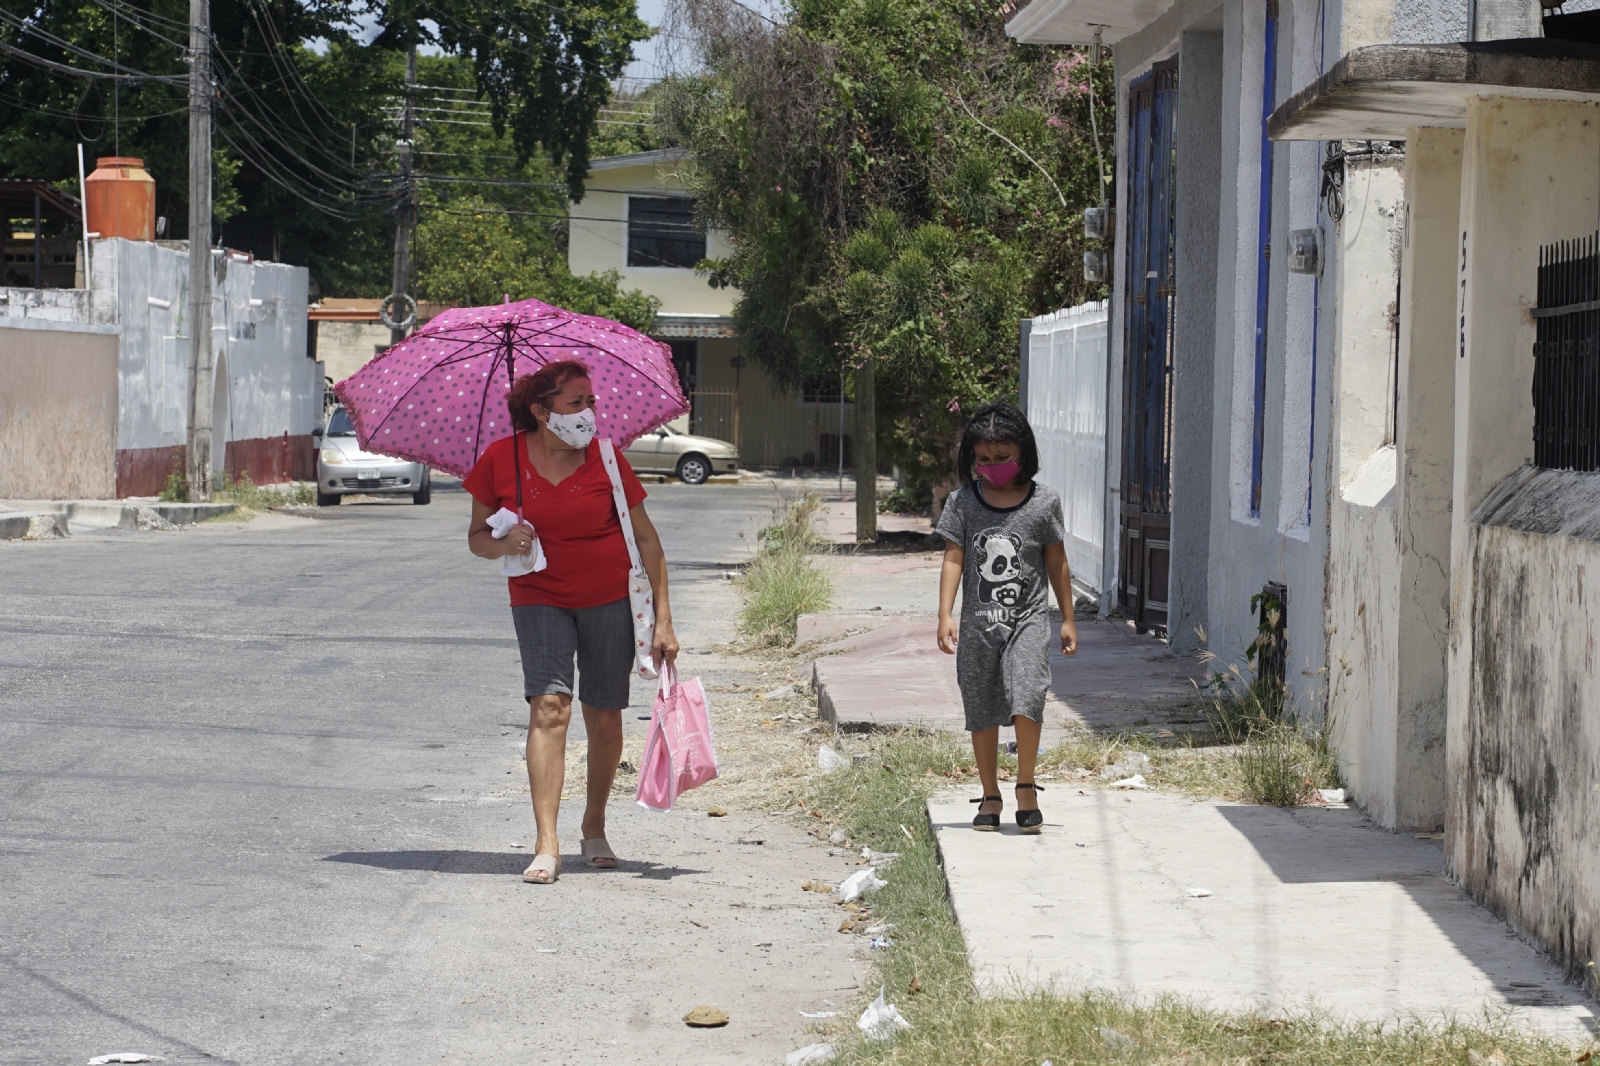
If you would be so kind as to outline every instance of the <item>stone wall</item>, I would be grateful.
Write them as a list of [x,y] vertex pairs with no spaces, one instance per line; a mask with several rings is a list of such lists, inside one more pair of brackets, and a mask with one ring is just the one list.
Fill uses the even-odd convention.
[[1600,572],[1600,474],[1525,468],[1505,479],[1470,518],[1466,548],[1471,583],[1460,628],[1472,659],[1458,721],[1452,721],[1451,776],[1454,785],[1449,808],[1447,854],[1451,874],[1474,896],[1548,949],[1557,961],[1596,987],[1590,962],[1600,955],[1600,698],[1596,672],[1600,664],[1600,597],[1594,596]]

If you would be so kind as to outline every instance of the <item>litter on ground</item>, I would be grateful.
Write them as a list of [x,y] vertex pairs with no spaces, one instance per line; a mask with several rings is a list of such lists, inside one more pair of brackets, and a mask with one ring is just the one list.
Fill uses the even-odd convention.
[[1132,1038],[1112,1028],[1102,1026],[1097,1030],[1108,1048],[1119,1049],[1130,1046],[1133,1042]]
[[892,1040],[903,1029],[911,1029],[912,1025],[902,1017],[894,1005],[886,1003],[884,990],[880,988],[880,994],[863,1012],[858,1020],[858,1026],[868,1041],[877,1042]]
[[1199,887],[1191,887],[1186,890],[1188,896],[1196,898],[1210,897],[1213,893],[1209,888]]
[[854,874],[840,884],[838,891],[842,902],[852,902],[887,885],[887,881],[877,877],[875,868],[869,867]]
[[1149,788],[1143,775],[1135,773],[1131,776],[1114,781],[1108,786],[1112,789],[1123,790],[1148,790]]
[[819,1066],[832,1060],[836,1054],[836,1050],[833,1045],[821,1043],[814,1043],[798,1049],[788,1054],[785,1059],[786,1066]]
[[818,749],[817,759],[819,770],[826,775],[845,768],[849,765],[849,761],[828,746],[824,745]]

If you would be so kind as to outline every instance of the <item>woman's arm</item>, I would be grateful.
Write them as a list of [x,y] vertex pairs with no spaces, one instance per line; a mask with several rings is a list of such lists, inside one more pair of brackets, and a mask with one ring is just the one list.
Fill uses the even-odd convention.
[[667,563],[659,536],[645,510],[641,502],[629,511],[642,562],[651,583],[656,617],[655,635],[652,656],[657,666],[674,661],[680,649],[672,625],[668,591]]
[[488,559],[495,559],[510,555],[526,555],[531,548],[533,541],[533,530],[525,524],[514,528],[504,539],[495,539],[487,520],[493,512],[486,505],[474,499],[468,536],[469,548],[474,555]]
[[958,629],[952,614],[956,594],[959,589],[964,566],[964,548],[952,541],[947,541],[940,576],[938,633],[937,640],[939,648],[947,654],[955,654],[958,639]]
[[1062,542],[1044,546],[1043,553],[1048,577],[1063,615],[1063,621],[1060,634],[1062,652],[1066,655],[1074,655],[1077,649],[1078,639],[1075,622],[1074,603],[1071,585],[1070,566]]

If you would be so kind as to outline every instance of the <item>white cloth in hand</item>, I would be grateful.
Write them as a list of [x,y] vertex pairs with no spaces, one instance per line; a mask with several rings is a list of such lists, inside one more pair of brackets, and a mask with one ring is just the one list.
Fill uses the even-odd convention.
[[[544,570],[548,566],[540,541],[535,533],[531,551],[527,554],[503,556],[502,574],[510,578]],[[519,522],[517,515],[506,508],[502,508],[487,519],[494,539],[503,539]]]

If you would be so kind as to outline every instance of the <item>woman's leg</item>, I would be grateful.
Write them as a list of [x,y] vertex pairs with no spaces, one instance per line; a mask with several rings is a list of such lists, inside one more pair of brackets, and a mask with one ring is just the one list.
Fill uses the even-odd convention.
[[526,750],[527,769],[537,830],[534,854],[560,855],[557,821],[564,778],[565,748],[571,708],[571,697],[563,693],[529,697],[530,721]]
[[[634,662],[634,640],[630,602],[626,598],[607,604],[577,610],[577,662],[580,679],[579,693],[588,737],[588,796],[581,830],[584,841],[605,838],[606,807],[623,747],[622,710],[628,705]],[[607,854],[604,869],[613,866],[615,861]]]
[[[1016,735],[1018,767],[1017,782],[1033,783],[1042,726],[1028,715],[1013,715],[1012,720]],[[1017,789],[1015,793],[1019,810],[1038,810],[1038,801],[1033,789]]]
[[[1000,796],[997,776],[998,726],[971,733],[977,768],[979,773],[983,796]],[[978,806],[978,814],[999,814],[1004,804],[993,801],[986,801]]]
[[582,822],[582,839],[605,838],[606,808],[623,749],[622,715],[620,710],[602,710],[583,703],[582,709],[588,740],[587,771],[587,803]]

